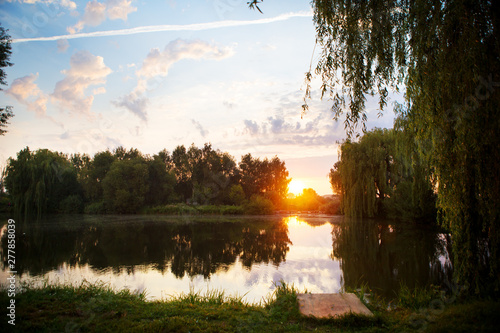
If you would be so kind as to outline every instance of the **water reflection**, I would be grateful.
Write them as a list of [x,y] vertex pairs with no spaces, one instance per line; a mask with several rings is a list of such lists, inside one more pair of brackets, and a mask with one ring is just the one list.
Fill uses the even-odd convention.
[[428,227],[405,223],[393,224],[388,223],[346,218],[342,224],[334,225],[332,230],[333,246],[332,259],[339,261],[343,272],[343,281],[345,286],[355,288],[366,282],[370,288],[390,298],[394,296],[402,283],[409,287],[426,286],[430,284],[446,286],[451,279],[452,271],[451,262],[448,255],[451,243],[449,235],[440,233]]
[[[163,273],[168,269],[177,277],[202,275],[208,279],[213,273],[226,269],[239,258],[243,266],[249,268],[255,263],[271,263],[277,266],[285,259],[291,242],[287,234],[288,230],[285,222],[281,220],[265,219],[254,219],[240,222],[199,222],[191,220],[163,220],[145,219],[137,220],[132,217],[110,217],[106,223],[98,219],[77,217],[69,224],[66,216],[64,220],[57,219],[48,223],[41,223],[18,228],[18,233],[17,256],[22,259],[16,268],[19,274],[28,273],[38,275],[57,268],[65,263],[70,267],[88,265],[98,270],[110,268],[117,273],[124,269],[132,273],[137,266],[149,266]],[[7,253],[5,239],[2,243],[2,253]],[[6,256],[2,255],[4,268],[7,264]]]
[[[220,217],[193,219],[141,216],[81,216],[59,216],[25,226],[17,222],[16,268],[22,280],[45,279],[52,281],[77,283],[83,280],[103,280],[119,288],[146,289],[152,298],[206,287],[223,289],[229,293],[247,294],[247,301],[258,301],[273,289],[273,283],[283,280],[303,290],[314,292],[337,292],[345,286],[356,287],[363,283],[391,297],[402,281],[409,286],[443,282],[450,277],[451,271],[447,251],[448,237],[425,228],[366,220],[360,221],[345,219],[341,217],[303,217],[229,218],[223,221]],[[5,236],[1,238],[0,255],[2,264],[1,279],[7,272],[7,244]]]

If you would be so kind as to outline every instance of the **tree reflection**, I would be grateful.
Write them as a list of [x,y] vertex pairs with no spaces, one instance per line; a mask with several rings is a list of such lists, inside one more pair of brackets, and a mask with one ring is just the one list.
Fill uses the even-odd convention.
[[343,282],[345,287],[355,288],[366,282],[372,290],[388,297],[394,297],[398,287],[403,284],[409,287],[433,285],[442,285],[451,280],[452,268],[449,260],[445,260],[448,254],[447,246],[451,243],[448,235],[441,234],[427,227],[405,224],[392,224],[371,220],[345,218],[343,223],[334,225],[332,230],[333,246],[332,259],[340,261],[340,265],[343,272]]
[[[284,260],[289,249],[288,227],[282,220],[261,219],[225,222],[213,222],[170,220],[143,220],[114,217],[106,217],[107,221],[100,219],[79,216],[69,223],[67,221],[31,224],[24,229],[19,223],[16,253],[19,260],[16,266],[18,274],[42,275],[65,264],[71,267],[88,265],[97,270],[106,270],[110,268],[117,274],[124,269],[133,273],[138,266],[150,266],[163,273],[169,270],[177,277],[202,275],[206,278],[220,270],[226,270],[239,259],[244,267],[248,268],[257,263],[271,263],[278,266]],[[1,240],[0,255],[4,270],[7,266],[7,240],[4,236]]]

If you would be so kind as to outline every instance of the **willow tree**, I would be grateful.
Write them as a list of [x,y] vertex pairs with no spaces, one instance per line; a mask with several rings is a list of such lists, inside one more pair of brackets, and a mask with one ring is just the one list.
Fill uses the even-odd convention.
[[53,213],[65,210],[65,206],[81,202],[81,191],[80,186],[77,181],[77,175],[75,169],[64,155],[44,149],[33,152],[26,148],[17,153],[17,158],[10,158],[7,167],[7,174],[5,178],[5,186],[12,199],[16,213],[24,215],[24,217],[37,216],[39,217],[46,213]]
[[[500,290],[499,254],[500,250],[500,177],[498,173],[500,166],[500,75],[500,1],[486,0],[312,0],[317,43],[322,51],[315,70],[305,74],[309,83],[314,74],[320,77],[322,96],[332,98],[332,109],[337,120],[344,115],[347,132],[351,136],[360,125],[363,129],[366,120],[365,103],[367,95],[378,94],[381,109],[385,108],[390,90],[404,89],[406,102],[399,109],[400,114],[408,120],[407,130],[413,134],[420,151],[431,167],[437,184],[439,217],[441,223],[451,231],[453,238],[454,267],[456,282],[473,292]],[[254,0],[248,3],[255,8],[262,1]],[[309,85],[306,91],[306,102],[311,89]]]
[[500,82],[500,42],[499,38],[500,18],[500,2],[488,0],[370,0],[364,1],[312,0],[318,45],[322,51],[314,72],[306,75],[308,81],[315,74],[322,79],[322,96],[332,98],[332,109],[337,119],[345,115],[345,126],[350,136],[366,121],[365,103],[367,95],[378,94],[381,109],[385,108],[390,90],[404,89],[406,102],[399,108],[400,115],[408,119],[407,130],[413,134],[420,151],[433,170],[432,176],[437,182],[439,220],[452,232],[456,281],[471,292],[478,292],[500,288],[499,267],[500,178],[498,172],[500,165]]
[[[340,160],[334,169],[331,170],[330,177],[332,185],[340,190],[342,201],[342,210],[346,215],[356,217],[372,217],[380,215],[384,199],[389,195],[389,176],[391,172],[391,163],[394,147],[394,136],[392,131],[377,129],[364,135],[359,142],[352,142],[348,140],[341,145]],[[337,178],[339,183],[335,184],[334,178]]]
[[341,207],[345,215],[353,217],[366,217],[383,216],[400,219],[435,219],[435,198],[432,181],[429,176],[428,170],[415,152],[415,147],[406,131],[402,130],[399,126],[394,129],[375,129],[366,133],[356,142],[349,140],[344,141],[340,148],[339,160],[330,171],[330,182],[335,192],[341,196]]

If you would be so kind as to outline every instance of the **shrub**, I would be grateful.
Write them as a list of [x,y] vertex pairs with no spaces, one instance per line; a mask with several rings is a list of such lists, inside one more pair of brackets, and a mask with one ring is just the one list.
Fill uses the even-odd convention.
[[273,214],[274,210],[274,206],[270,200],[261,196],[257,195],[253,195],[250,200],[249,202],[244,205],[244,210],[245,214],[254,215],[266,215]]
[[321,206],[319,210],[324,213],[327,214],[333,215],[340,214],[340,201],[338,200],[331,200]]
[[106,214],[107,212],[104,202],[95,202],[97,203],[92,203],[86,206],[84,210],[84,213],[87,214]]
[[198,214],[198,210],[192,207],[182,203],[178,204],[172,204],[152,207],[145,210],[145,213],[152,214],[178,215],[194,215]]
[[222,206],[221,209],[221,213],[224,215],[240,215],[244,213],[244,209],[243,206]]
[[179,210],[177,206],[178,205],[160,205],[162,206],[157,206],[149,208],[146,211],[146,213],[153,214],[161,214],[174,215],[178,214]]
[[196,208],[198,212],[204,215],[217,215],[221,214],[221,209],[223,208],[218,206],[212,205],[204,205],[196,207]]
[[231,204],[236,205],[240,205],[244,202],[245,198],[245,194],[241,185],[242,184],[238,184],[236,185],[232,185],[229,192],[229,200]]
[[77,195],[70,195],[61,201],[59,205],[59,209],[61,213],[71,214],[80,213],[83,211],[84,205],[81,196]]

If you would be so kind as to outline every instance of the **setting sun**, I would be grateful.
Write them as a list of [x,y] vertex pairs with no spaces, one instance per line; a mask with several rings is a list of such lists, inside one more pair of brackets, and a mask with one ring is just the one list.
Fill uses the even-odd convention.
[[301,194],[303,190],[306,186],[301,180],[296,179],[292,179],[289,185],[289,193],[291,193],[297,196]]

